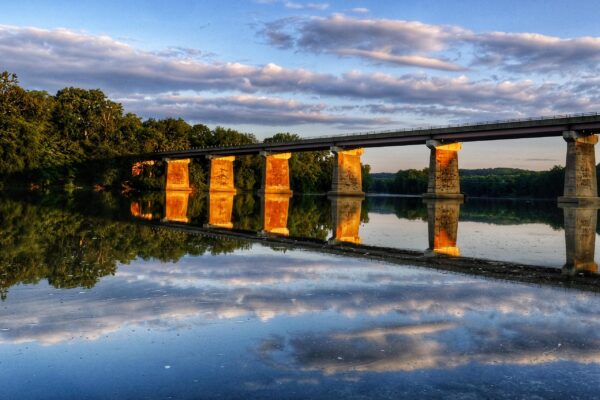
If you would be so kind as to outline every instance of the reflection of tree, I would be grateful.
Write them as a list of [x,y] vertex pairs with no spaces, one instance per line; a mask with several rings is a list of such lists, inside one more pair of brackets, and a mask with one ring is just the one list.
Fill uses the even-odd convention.
[[291,204],[289,209],[288,224],[290,236],[299,237],[303,237],[326,240],[332,227],[330,202],[323,196],[296,196],[291,199]]
[[[468,199],[460,208],[460,220],[490,223],[500,225],[535,223],[545,223],[555,229],[563,228],[562,212],[556,205],[555,201],[534,201],[503,199]],[[414,220],[415,219],[427,220],[427,209],[421,198],[417,197],[367,197],[365,209],[370,212],[393,213],[399,218]]]
[[[0,293],[4,299],[10,286],[22,283],[36,283],[45,278],[52,285],[60,288],[93,287],[101,277],[114,274],[117,269],[117,263],[128,263],[138,257],[145,259],[158,259],[162,261],[176,261],[186,254],[200,255],[208,252],[212,254],[226,253],[249,246],[248,242],[206,238],[175,231],[158,230],[135,223],[117,222],[100,217],[109,214],[116,218],[122,209],[111,207],[120,205],[119,199],[106,195],[98,197],[83,196],[56,200],[57,196],[45,198],[40,201],[23,203],[7,199],[0,199],[0,255]],[[90,216],[64,211],[64,207],[58,207],[61,203],[95,216]],[[160,204],[160,199],[144,198],[145,203]]]

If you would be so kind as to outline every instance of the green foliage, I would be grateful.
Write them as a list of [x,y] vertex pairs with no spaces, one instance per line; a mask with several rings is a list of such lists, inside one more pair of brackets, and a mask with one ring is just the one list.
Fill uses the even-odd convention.
[[[461,191],[469,196],[478,197],[521,197],[544,198],[553,198],[563,195],[564,167],[556,166],[546,171],[532,171],[509,168],[501,168],[466,170],[459,170]],[[394,174],[373,174],[372,181],[371,192],[382,193],[405,194],[421,194],[427,191],[428,169],[418,170],[409,170],[401,170]]]

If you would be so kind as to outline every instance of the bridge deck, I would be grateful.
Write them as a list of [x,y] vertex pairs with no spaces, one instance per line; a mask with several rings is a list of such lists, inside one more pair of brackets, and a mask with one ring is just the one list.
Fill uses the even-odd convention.
[[291,152],[329,150],[333,146],[349,148],[362,148],[414,145],[422,144],[431,139],[443,142],[460,142],[561,136],[565,130],[574,130],[591,133],[597,133],[600,129],[600,114],[589,114],[520,120],[498,121],[485,123],[411,129],[395,130],[309,138],[291,142],[265,143],[258,143],[245,145],[187,149],[164,151],[140,155],[145,159],[178,158],[190,158],[211,155],[235,155],[256,154],[262,151],[275,152]]

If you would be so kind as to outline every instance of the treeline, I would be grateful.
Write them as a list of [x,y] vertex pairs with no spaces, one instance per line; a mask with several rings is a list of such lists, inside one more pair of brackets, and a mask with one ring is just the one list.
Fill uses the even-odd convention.
[[[531,171],[519,169],[505,168],[459,170],[461,191],[468,196],[483,197],[521,197],[544,198],[554,198],[562,195],[564,182],[564,167],[556,166],[546,171]],[[428,180],[428,168],[421,170],[401,170],[394,174],[371,174],[371,182],[370,191],[377,193],[408,194],[421,194],[426,192]],[[595,168],[599,171],[600,165]]]
[[[255,135],[221,127],[212,129],[202,124],[191,125],[182,119],[169,118],[144,120],[132,113],[125,113],[121,104],[112,101],[100,90],[89,90],[71,87],[60,90],[54,95],[41,91],[30,91],[19,86],[17,76],[4,71],[0,75],[0,187],[21,186],[41,186],[90,187],[95,185],[117,188],[124,186],[141,189],[158,189],[164,186],[164,163],[160,162],[144,170],[142,175],[131,178],[131,160],[123,157],[163,150],[196,147],[238,145],[259,142]],[[331,186],[333,159],[329,151],[295,153],[290,161],[292,190],[299,192],[326,192]],[[259,189],[261,177],[260,171],[262,161],[257,155],[235,157],[235,185],[242,190]],[[203,159],[194,159],[190,166],[191,183],[197,190],[205,190],[207,185],[208,161]],[[281,141],[298,139],[298,135],[279,133],[264,141]],[[367,176],[365,186],[368,181],[368,165],[362,169]]]

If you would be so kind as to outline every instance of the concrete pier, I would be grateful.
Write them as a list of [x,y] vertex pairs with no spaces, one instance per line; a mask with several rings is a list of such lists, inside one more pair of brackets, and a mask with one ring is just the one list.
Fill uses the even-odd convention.
[[189,167],[190,159],[165,159],[167,164],[166,171],[166,179],[165,190],[170,191],[190,191],[191,189],[189,181]]
[[233,163],[236,157],[232,156],[209,156],[210,164],[209,192],[230,192],[235,193],[236,191],[234,184],[234,172]]
[[598,141],[597,135],[593,134],[586,135],[576,131],[565,131],[562,136],[567,143],[567,152],[564,187],[564,195],[558,198],[558,203],[568,203],[582,205],[596,205],[600,204],[600,197],[598,199],[595,157],[595,151],[594,147]]
[[342,196],[334,195],[328,197],[331,203],[333,230],[333,235],[329,242],[334,244],[342,242],[357,244],[361,243],[359,232],[361,212],[363,197],[359,196]]
[[428,237],[429,247],[426,251],[426,255],[437,255],[460,256],[460,249],[456,246],[457,239],[460,205],[464,202],[459,199],[448,199],[442,200],[424,199],[427,206],[428,218]]
[[289,206],[291,195],[290,193],[265,193],[261,195],[261,199],[262,233],[269,234],[273,234],[285,236],[289,236],[289,230],[287,226]]
[[260,155],[263,156],[262,181],[260,192],[266,194],[284,194],[291,195],[290,183],[289,160],[291,156],[291,153],[280,153],[274,154],[265,152],[261,152]]
[[362,148],[349,149],[349,150],[333,146],[331,149],[335,156],[332,181],[332,188],[328,195],[353,196],[364,196],[362,189],[362,184],[361,155],[364,153]]
[[461,143],[444,144],[435,140],[429,140],[425,143],[430,149],[430,155],[429,176],[427,192],[423,196],[424,198],[439,199],[456,199],[460,200],[464,199],[464,195],[460,191],[460,184],[458,162],[458,152],[462,147]]
[[563,210],[564,216],[566,255],[566,262],[563,268],[563,272],[567,274],[574,274],[582,272],[598,273],[598,266],[595,262],[595,246],[598,206],[593,205],[581,206],[571,203],[564,203],[559,205]]

